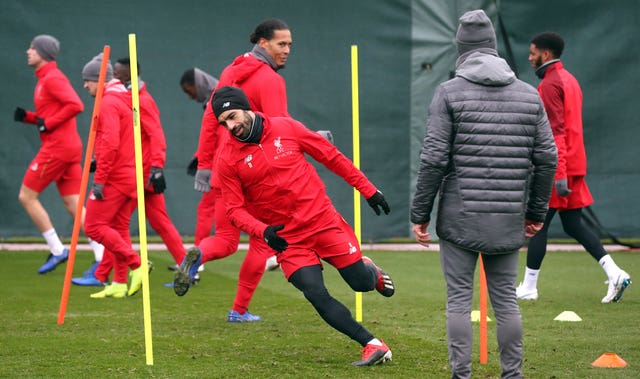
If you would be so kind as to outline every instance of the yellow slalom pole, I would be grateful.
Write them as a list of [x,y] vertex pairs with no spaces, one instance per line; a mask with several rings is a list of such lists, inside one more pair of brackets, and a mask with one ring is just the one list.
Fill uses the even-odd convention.
[[[351,45],[351,64],[352,68],[351,72],[352,96],[352,128],[353,150],[353,162],[355,167],[360,169],[360,156],[359,133],[359,102],[358,79],[358,52],[357,45]],[[359,243],[361,243],[361,217],[360,194],[358,190],[354,188],[353,192],[354,196],[354,231]],[[356,321],[362,322],[363,318],[362,305],[362,292],[355,292],[356,317]]]
[[149,278],[147,266],[148,260],[146,222],[144,195],[144,186],[141,138],[139,96],[139,87],[137,67],[137,54],[135,34],[129,34],[129,45],[133,118],[136,177],[138,214],[140,245],[141,264],[143,268],[142,285],[144,324],[146,355],[146,361],[147,365],[153,365],[153,358],[152,335],[150,305],[149,282]]

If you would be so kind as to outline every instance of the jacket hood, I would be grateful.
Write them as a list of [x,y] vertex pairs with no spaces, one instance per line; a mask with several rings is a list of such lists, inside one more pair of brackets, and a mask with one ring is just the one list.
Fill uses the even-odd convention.
[[235,78],[233,86],[243,82],[257,71],[267,64],[257,59],[252,53],[246,53],[242,55],[237,57],[228,68],[228,73],[227,77]]
[[504,86],[513,83],[517,78],[505,60],[499,57],[494,49],[478,49],[466,54],[461,55],[456,62],[456,75],[475,83],[488,86]]
[[209,98],[213,89],[218,85],[218,80],[205,72],[196,67],[194,70],[196,93],[196,100],[201,103],[205,103]]
[[[146,90],[146,83],[140,78],[139,77],[138,83],[138,87],[139,93],[144,92],[142,91]],[[128,82],[119,82],[127,89],[125,90],[131,91],[132,89],[132,82],[130,81]],[[115,79],[111,81],[107,83],[110,83],[114,81],[119,79]]]
[[105,84],[105,87],[104,92],[107,93],[128,93],[129,91],[121,81],[117,79],[112,79]]

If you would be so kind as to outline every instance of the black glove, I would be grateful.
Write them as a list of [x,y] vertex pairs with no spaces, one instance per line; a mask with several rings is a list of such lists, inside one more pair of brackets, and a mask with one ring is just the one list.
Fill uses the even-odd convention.
[[371,206],[377,215],[380,215],[380,209],[377,207],[381,207],[385,214],[389,214],[390,210],[390,208],[383,194],[378,190],[374,195],[367,199],[368,204]]
[[100,184],[94,183],[92,187],[92,192],[94,197],[98,200],[102,200],[104,197],[103,193],[104,185],[105,184]]
[[45,124],[45,120],[43,118],[37,117],[37,127],[39,132],[41,133],[47,131]]
[[285,250],[288,246],[288,242],[283,238],[277,235],[277,231],[284,229],[284,225],[278,225],[276,226],[266,226],[264,233],[264,239],[267,244],[273,249],[280,253]]
[[166,184],[164,176],[163,169],[161,168],[152,166],[150,172],[149,183],[153,185],[154,193],[158,194],[163,193],[166,188]]
[[192,159],[187,167],[187,174],[190,176],[195,176],[197,171],[198,165],[198,159],[197,157],[193,157],[193,159]]
[[557,194],[561,197],[565,197],[571,194],[572,191],[568,188],[568,186],[567,179],[560,179],[555,181],[555,187]]
[[20,122],[22,122],[26,117],[26,110],[20,107],[16,107],[14,114],[14,120]]
[[94,173],[96,171],[97,167],[97,163],[95,158],[94,157],[91,161],[89,171],[90,173]]

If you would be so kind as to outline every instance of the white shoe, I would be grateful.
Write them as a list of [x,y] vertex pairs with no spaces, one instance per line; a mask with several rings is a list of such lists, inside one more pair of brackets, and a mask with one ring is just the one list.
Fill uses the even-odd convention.
[[538,298],[538,292],[537,288],[532,289],[528,289],[524,287],[522,283],[520,283],[520,284],[516,289],[516,293],[517,299],[532,300],[537,300]]
[[624,291],[632,282],[629,275],[624,271],[621,270],[616,276],[609,278],[608,283],[608,290],[606,296],[602,298],[601,302],[603,303],[618,302],[622,296]]
[[205,267],[204,268],[204,264],[201,264],[198,268],[197,272],[201,272],[204,271]]
[[280,266],[275,255],[272,256],[266,260],[265,267],[265,271],[272,271],[276,269]]

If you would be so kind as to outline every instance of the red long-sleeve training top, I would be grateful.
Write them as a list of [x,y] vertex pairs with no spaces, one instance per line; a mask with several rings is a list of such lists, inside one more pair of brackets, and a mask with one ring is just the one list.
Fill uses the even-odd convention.
[[582,109],[582,94],[579,84],[573,75],[564,68],[562,62],[558,61],[549,65],[545,72],[544,77],[538,86],[538,90],[543,101],[555,140],[558,152],[558,164],[555,179],[565,179],[569,176],[586,176],[587,162],[583,138]]
[[40,151],[47,152],[61,160],[69,162],[80,162],[82,157],[82,143],[77,130],[76,116],[83,111],[84,107],[82,102],[65,75],[59,70],[55,61],[50,61],[36,70],[35,74],[38,79],[34,92],[34,98],[35,112],[27,110],[24,122],[33,124],[37,124],[37,118],[44,118],[47,131],[40,133],[41,144]]
[[285,238],[290,237],[294,240],[313,233],[317,228],[325,226],[334,220],[337,212],[326,192],[325,186],[312,164],[306,159],[305,154],[324,165],[356,189],[366,198],[373,196],[377,189],[353,163],[317,132],[311,131],[298,121],[285,117],[267,117],[263,115],[263,131],[259,144],[241,142],[230,136],[220,150],[217,165],[222,193],[229,218],[234,225],[256,237],[262,238],[266,226],[284,224],[285,228],[278,234]]
[[94,183],[104,184],[109,183],[121,192],[131,197],[137,197],[136,188],[134,142],[133,131],[133,119],[131,93],[119,81],[115,79],[106,84],[97,124],[94,154],[96,161],[96,170],[94,174]]
[[[252,110],[271,116],[284,116],[288,118],[286,86],[284,79],[267,64],[259,60],[252,53],[245,53],[237,58],[223,70],[217,88],[225,86],[234,86],[243,89],[250,103]],[[211,108],[210,102],[208,102],[203,116],[197,155],[198,159],[198,168],[211,170],[214,166],[214,158],[220,143],[220,129],[219,124]],[[214,169],[214,186],[216,174]],[[223,129],[221,133],[226,133]]]

